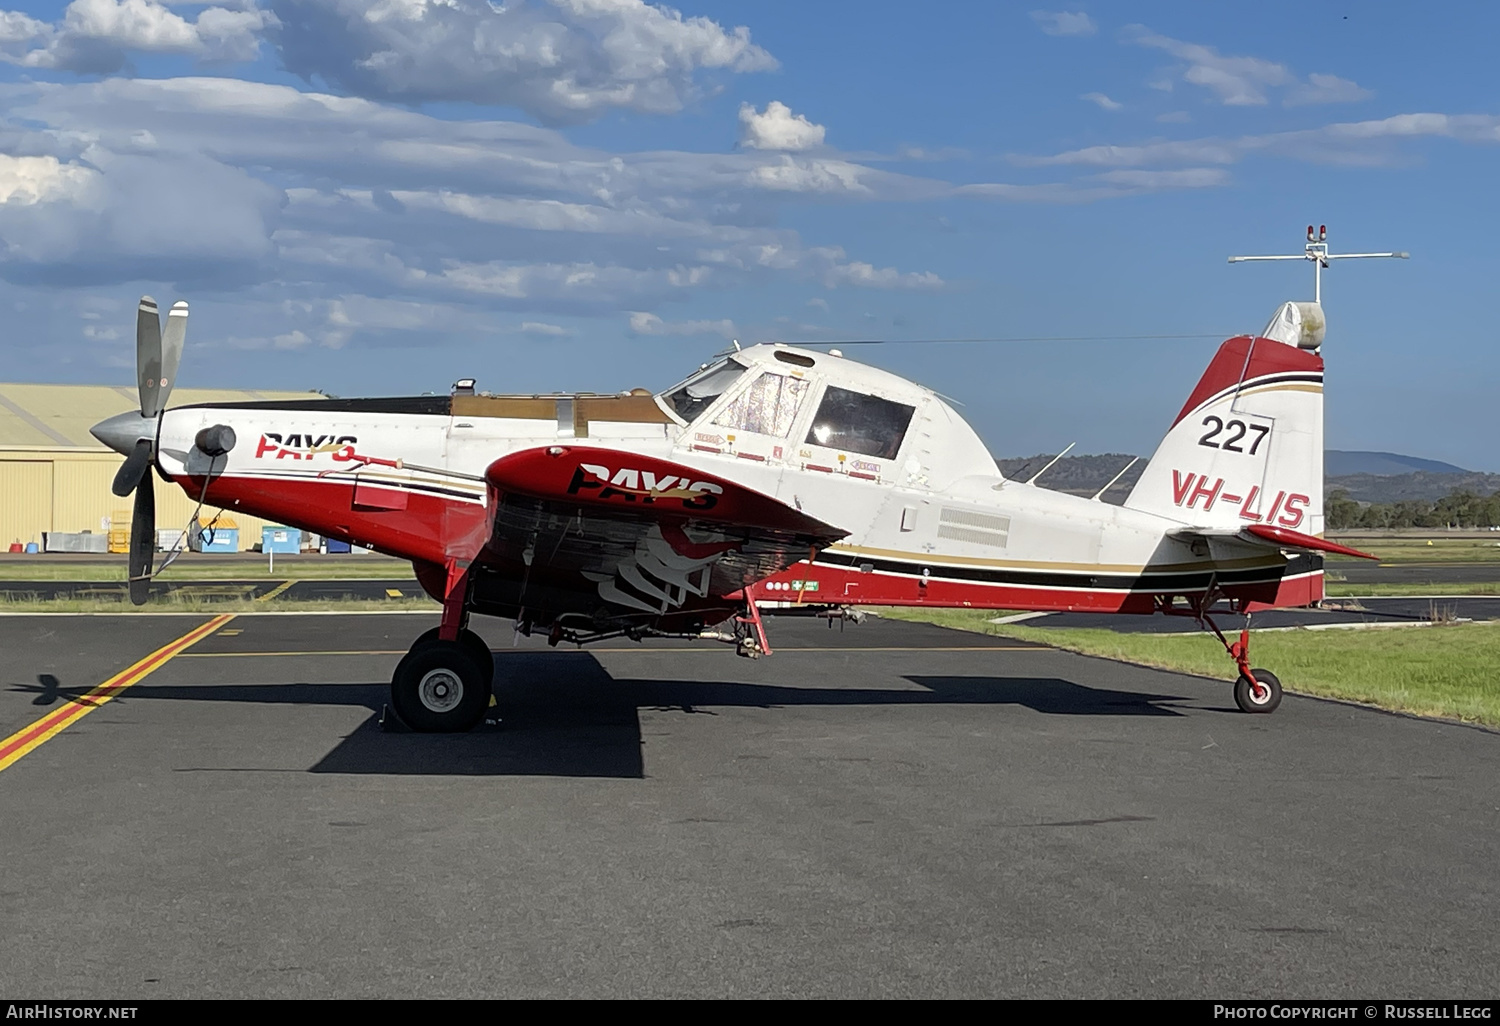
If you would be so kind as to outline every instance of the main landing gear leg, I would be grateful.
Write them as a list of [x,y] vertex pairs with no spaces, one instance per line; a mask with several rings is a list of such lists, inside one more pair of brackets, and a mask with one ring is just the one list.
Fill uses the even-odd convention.
[[763,654],[770,655],[771,650],[757,602],[751,588],[747,587],[744,592],[746,614],[735,618],[737,640],[736,651],[738,655],[754,659]]
[[419,637],[394,671],[391,686],[391,706],[411,729],[422,732],[455,732],[471,730],[483,718],[490,701],[494,667],[492,655],[487,645],[467,627],[470,577],[467,564],[449,560],[441,625]]
[[1215,634],[1239,669],[1239,676],[1234,687],[1235,703],[1241,711],[1249,713],[1270,713],[1278,707],[1282,696],[1282,688],[1278,678],[1268,670],[1251,667],[1249,660],[1250,636],[1248,626],[1242,630],[1238,642],[1230,642],[1208,614],[1209,597],[1205,596],[1204,602],[1198,607],[1197,618]]

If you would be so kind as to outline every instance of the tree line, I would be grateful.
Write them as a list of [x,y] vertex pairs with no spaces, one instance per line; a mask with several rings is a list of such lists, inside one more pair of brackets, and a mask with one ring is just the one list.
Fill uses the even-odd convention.
[[1332,531],[1355,528],[1392,529],[1401,528],[1490,527],[1500,525],[1500,492],[1486,497],[1466,491],[1456,490],[1435,502],[1420,500],[1405,500],[1392,503],[1360,503],[1350,498],[1346,489],[1334,489],[1325,499],[1326,528]]

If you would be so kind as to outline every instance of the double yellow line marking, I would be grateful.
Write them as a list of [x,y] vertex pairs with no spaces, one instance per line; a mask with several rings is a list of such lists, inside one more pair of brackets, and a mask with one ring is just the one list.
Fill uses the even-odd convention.
[[0,742],[0,772],[89,713],[100,707],[145,677],[190,646],[215,632],[234,618],[233,614],[221,614],[155,651],[109,679],[85,695],[68,699],[64,705]]

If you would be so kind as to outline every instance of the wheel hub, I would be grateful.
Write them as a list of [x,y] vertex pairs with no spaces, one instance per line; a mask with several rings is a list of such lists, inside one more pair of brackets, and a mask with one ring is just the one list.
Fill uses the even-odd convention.
[[459,705],[462,699],[464,687],[461,678],[453,670],[438,668],[429,671],[422,677],[418,689],[419,698],[423,706],[432,713],[449,713]]

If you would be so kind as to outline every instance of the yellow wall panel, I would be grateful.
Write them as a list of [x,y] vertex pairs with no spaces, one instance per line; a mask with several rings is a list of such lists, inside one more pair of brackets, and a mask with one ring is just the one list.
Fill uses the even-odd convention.
[[7,460],[0,463],[0,544],[0,550],[14,541],[42,543],[42,533],[51,529],[53,463],[45,460]]
[[52,486],[52,530],[60,532],[106,532],[109,526],[108,520],[113,510],[129,505],[129,500],[121,500],[111,494],[110,487],[115,473],[123,458],[76,459],[60,458],[53,463]]

